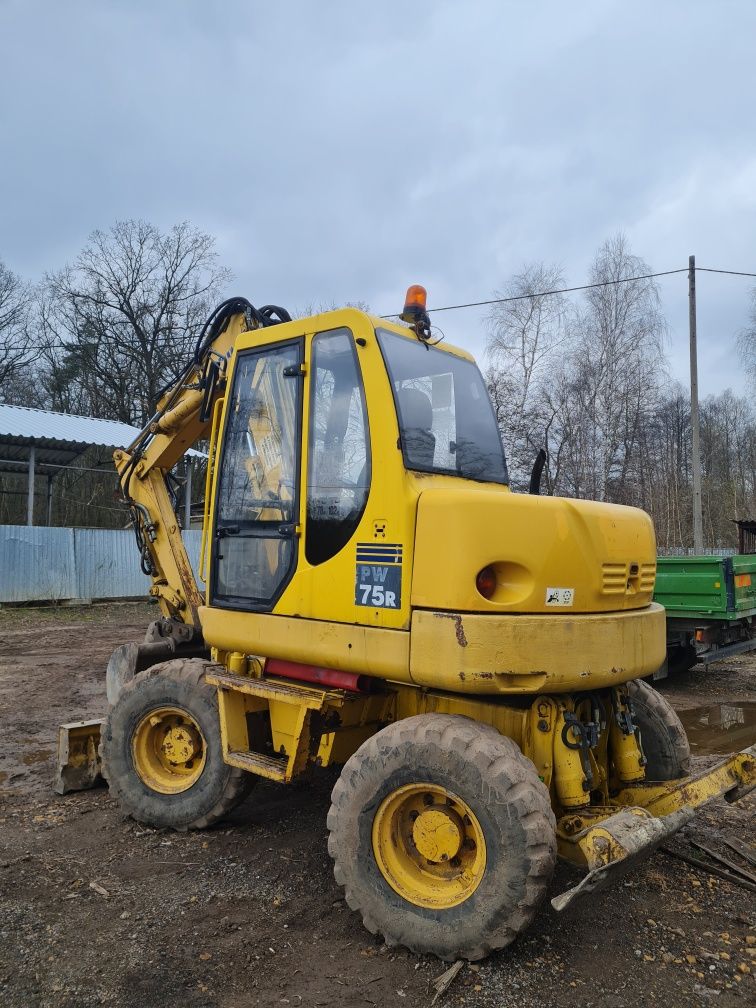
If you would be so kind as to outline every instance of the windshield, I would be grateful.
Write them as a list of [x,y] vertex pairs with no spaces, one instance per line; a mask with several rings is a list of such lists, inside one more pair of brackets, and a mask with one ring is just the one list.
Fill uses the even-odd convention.
[[474,480],[507,484],[508,477],[502,443],[488,394],[479,370],[473,362],[379,328],[377,335],[392,384],[399,422],[404,460],[408,469],[459,476]]

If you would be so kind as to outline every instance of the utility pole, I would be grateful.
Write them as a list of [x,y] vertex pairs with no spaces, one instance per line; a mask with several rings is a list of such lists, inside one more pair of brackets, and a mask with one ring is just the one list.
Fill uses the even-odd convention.
[[691,423],[692,443],[693,514],[693,536],[695,553],[699,555],[703,553],[703,531],[700,432],[698,390],[697,347],[696,303],[696,279],[695,256],[691,255],[689,259],[689,318],[690,364]]

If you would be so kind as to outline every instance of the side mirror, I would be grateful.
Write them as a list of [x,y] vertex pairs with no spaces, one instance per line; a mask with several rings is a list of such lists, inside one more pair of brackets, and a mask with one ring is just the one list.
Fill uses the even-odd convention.
[[539,495],[543,469],[547,459],[547,453],[542,447],[538,452],[531,472],[529,488],[529,493],[533,495]]

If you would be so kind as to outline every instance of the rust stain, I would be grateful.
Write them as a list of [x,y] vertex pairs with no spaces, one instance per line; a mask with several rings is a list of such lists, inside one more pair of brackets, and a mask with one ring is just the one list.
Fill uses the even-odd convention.
[[461,615],[453,613],[447,613],[437,612],[433,614],[437,617],[435,618],[449,619],[453,620],[455,625],[455,636],[460,647],[467,647],[468,643],[466,636],[465,636],[463,623]]
[[184,590],[189,604],[192,610],[193,623],[196,616],[196,609],[203,604],[194,576],[194,574],[185,552],[181,550],[177,550],[175,559]]

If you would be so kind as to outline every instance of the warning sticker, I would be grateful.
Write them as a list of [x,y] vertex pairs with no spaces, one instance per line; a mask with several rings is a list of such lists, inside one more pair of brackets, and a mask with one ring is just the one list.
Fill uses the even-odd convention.
[[571,607],[574,601],[574,589],[566,587],[547,587],[545,595],[545,604],[548,606]]
[[356,561],[355,605],[374,608],[401,609],[402,544],[384,544],[365,543],[357,544]]

